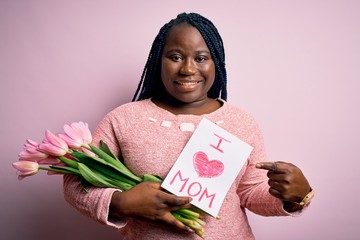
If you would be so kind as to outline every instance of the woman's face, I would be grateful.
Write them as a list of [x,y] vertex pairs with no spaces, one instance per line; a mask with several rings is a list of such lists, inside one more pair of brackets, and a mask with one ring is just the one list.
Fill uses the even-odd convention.
[[171,28],[167,37],[162,55],[161,74],[161,79],[169,97],[181,103],[191,103],[200,102],[208,99],[207,93],[213,84],[215,79],[215,65],[213,61],[209,50],[201,34],[196,28],[186,24],[180,24]]

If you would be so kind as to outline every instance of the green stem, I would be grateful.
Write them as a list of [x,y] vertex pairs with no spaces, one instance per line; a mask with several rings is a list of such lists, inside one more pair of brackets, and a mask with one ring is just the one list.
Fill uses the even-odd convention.
[[52,166],[48,167],[39,167],[39,170],[42,170],[56,172],[63,174],[68,174],[80,176],[80,174],[78,170],[70,167],[62,166]]
[[51,168],[47,167],[41,167],[40,165],[39,170],[42,170],[53,171]]
[[128,169],[122,162],[117,159],[115,159],[110,155],[101,149],[94,146],[90,145],[91,150],[103,160],[107,162],[118,169],[121,173],[127,176],[134,181],[138,183],[142,182],[142,179],[137,176]]
[[188,219],[185,217],[181,216],[181,215],[174,212],[172,212],[173,216],[186,225],[192,229],[196,234],[202,238],[204,238],[204,230],[202,226],[198,223],[195,221]]
[[67,158],[67,157],[62,156],[57,158],[59,159],[59,160],[66,164],[66,165],[75,169],[78,169],[78,162],[75,161],[75,160]]
[[88,150],[92,152],[93,152],[91,148],[87,146],[82,146],[80,147]]
[[184,209],[186,208],[178,210],[178,213],[184,216],[190,216],[194,218],[200,218],[200,214],[189,209]]

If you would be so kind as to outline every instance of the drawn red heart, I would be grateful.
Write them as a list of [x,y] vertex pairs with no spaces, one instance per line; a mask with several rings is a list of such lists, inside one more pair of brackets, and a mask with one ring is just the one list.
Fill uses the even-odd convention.
[[209,162],[208,156],[203,152],[199,151],[194,154],[193,161],[194,167],[199,177],[210,178],[212,178],[217,177],[221,175],[224,169],[224,166],[222,162],[218,160],[210,160]]

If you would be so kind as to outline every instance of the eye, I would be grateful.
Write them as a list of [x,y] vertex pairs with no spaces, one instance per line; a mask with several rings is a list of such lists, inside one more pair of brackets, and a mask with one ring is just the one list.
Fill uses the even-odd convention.
[[175,62],[178,62],[182,60],[182,57],[179,55],[172,55],[168,57],[170,58],[168,59],[170,59]]
[[200,56],[196,58],[195,61],[201,63],[202,63],[208,59],[206,56]]

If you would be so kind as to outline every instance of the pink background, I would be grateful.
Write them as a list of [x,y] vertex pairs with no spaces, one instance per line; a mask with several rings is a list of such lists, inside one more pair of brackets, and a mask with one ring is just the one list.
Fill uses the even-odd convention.
[[360,175],[359,137],[360,133],[360,95],[360,2],[355,0],[271,1],[123,1],[115,0],[97,1],[0,0],[0,76],[1,80],[0,97],[1,126],[0,199],[0,227],[1,239],[89,239],[119,239],[115,230],[95,223],[72,209],[63,199],[61,178],[57,176],[48,177],[45,173],[19,182],[11,165],[16,159],[27,137],[40,142],[46,129],[56,132],[62,131],[63,124],[81,120],[87,121],[93,129],[101,118],[113,108],[130,100],[138,82],[152,42],[160,27],[177,13],[195,11],[207,16],[215,23],[223,37],[226,49],[229,84],[229,102],[247,109],[256,117],[264,133],[269,159],[289,161],[301,167],[316,191],[316,196],[309,211],[301,217],[292,218],[264,217],[248,214],[257,239],[275,239],[279,240],[298,239],[360,239],[360,195],[359,191]]

